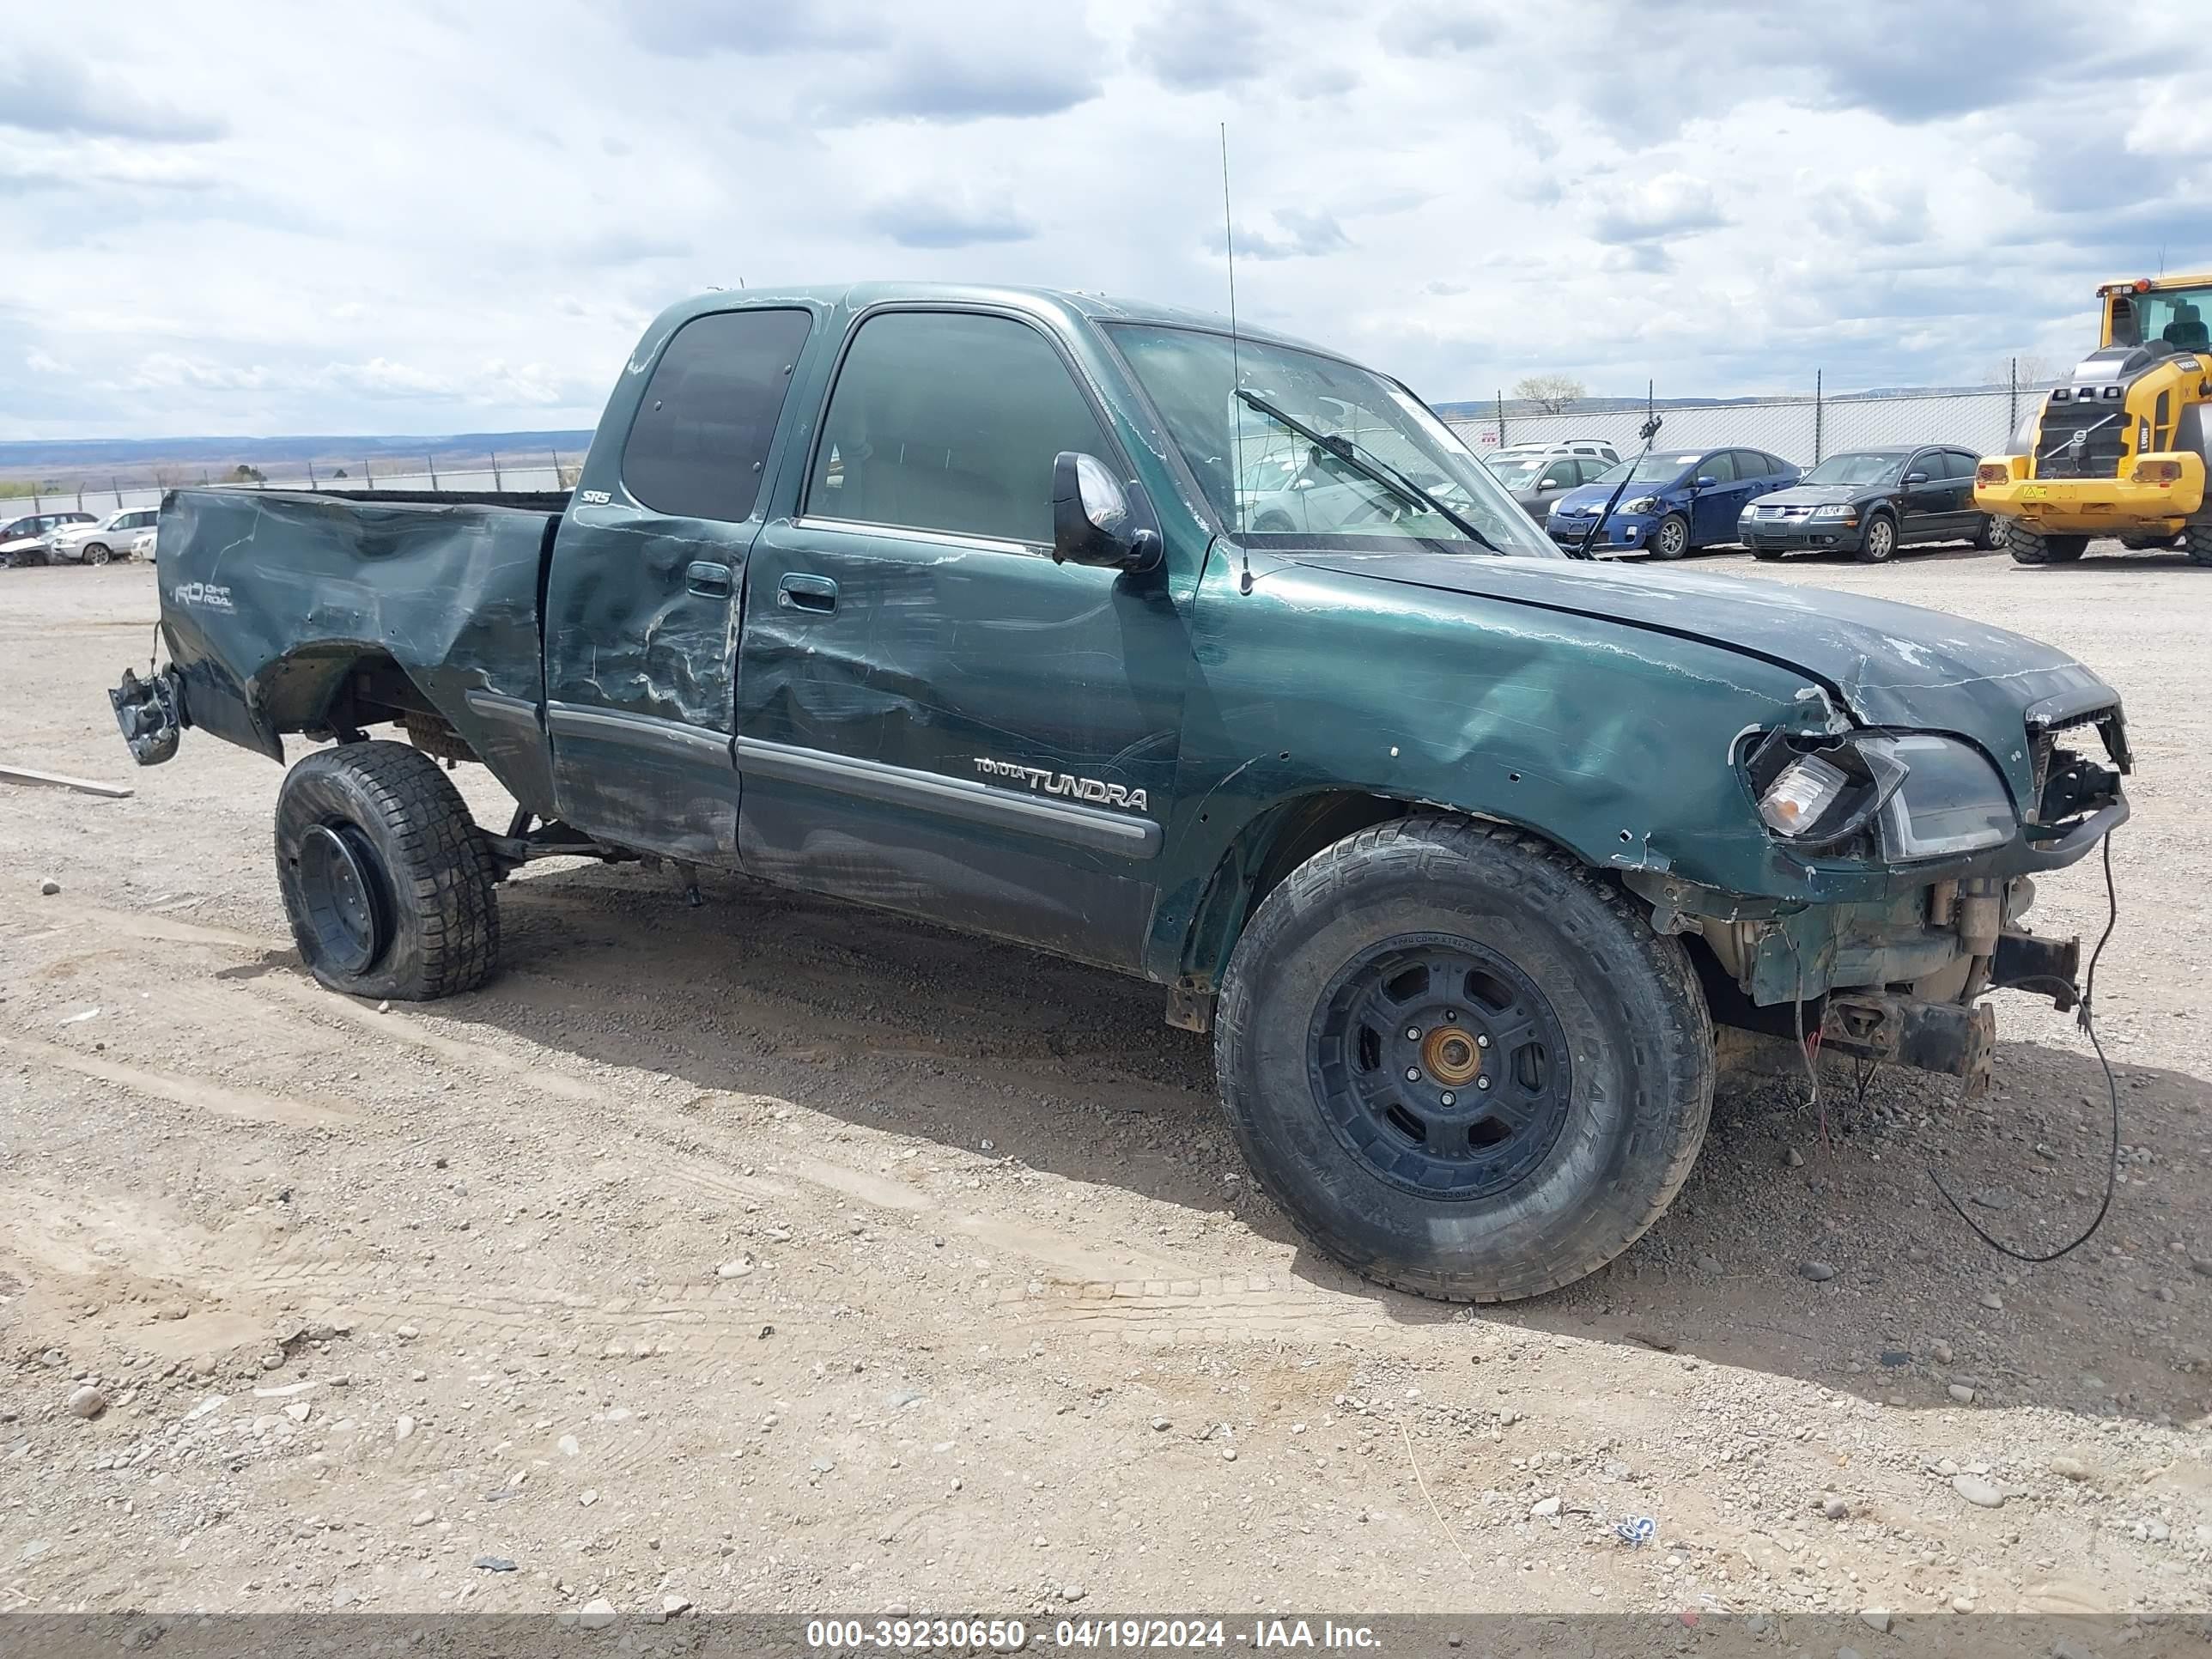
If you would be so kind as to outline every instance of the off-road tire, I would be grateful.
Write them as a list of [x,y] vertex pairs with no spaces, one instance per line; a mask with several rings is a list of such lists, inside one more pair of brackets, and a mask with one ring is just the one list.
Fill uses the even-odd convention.
[[[1327,1255],[1363,1276],[1408,1292],[1449,1301],[1508,1302],[1579,1280],[1620,1254],[1659,1218],[1686,1179],[1706,1130],[1714,1084],[1714,1043],[1708,1008],[1692,963],[1678,940],[1654,933],[1640,905],[1573,858],[1513,830],[1425,813],[1387,823],[1339,841],[1293,871],[1267,897],[1233,952],[1217,1010],[1215,1059],[1224,1105],[1249,1168],[1302,1233]],[[1361,954],[1402,936],[1442,934],[1474,943],[1509,962],[1538,988],[1565,1035],[1569,1073],[1558,1138],[1517,1182],[1488,1197],[1436,1199],[1389,1182],[1348,1149],[1324,1115],[1312,1042],[1333,982]]]
[[1856,554],[1857,560],[1866,562],[1887,562],[1894,558],[1899,545],[1899,532],[1896,522],[1886,514],[1877,513],[1869,517]]
[[2087,547],[2087,537],[2078,535],[2049,535],[2032,528],[2022,520],[2014,520],[2008,523],[2006,535],[2011,556],[2017,564],[2035,565],[2075,561],[2081,557]]
[[[1647,544],[1652,556],[1663,560],[1676,560],[1687,556],[1693,549],[1691,540],[1691,528],[1688,520],[1680,514],[1668,514],[1654,530]],[[1666,550],[1668,544],[1668,528],[1671,525],[1679,526],[1679,540],[1674,541],[1673,551]]]
[[2201,566],[2212,566],[2212,521],[2191,522],[2184,529],[2179,541],[2191,563]]
[[[453,786],[431,757],[399,743],[371,740],[309,753],[289,771],[277,798],[275,837],[280,888],[302,959],[322,984],[348,995],[427,1001],[472,989],[491,975],[497,959],[499,933],[495,863],[489,845]],[[301,840],[317,825],[356,827],[376,855],[388,905],[388,941],[374,961],[359,973],[345,973],[319,958],[315,932],[305,918],[299,870]]]

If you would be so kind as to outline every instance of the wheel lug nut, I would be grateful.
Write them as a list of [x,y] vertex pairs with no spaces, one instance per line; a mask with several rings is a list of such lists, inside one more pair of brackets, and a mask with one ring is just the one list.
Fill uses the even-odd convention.
[[1455,1104],[1455,1094],[1451,1091],[1444,1091],[1440,1097],[1440,1102],[1443,1106],[1449,1108]]
[[1406,1035],[1407,1041],[1418,1041],[1421,1035],[1419,1026],[1410,1026],[1407,1029]]
[[1486,1075],[1477,1078],[1477,1086],[1479,1090],[1488,1090],[1491,1085],[1490,1079]]
[[1486,1035],[1478,1034],[1476,1041],[1479,1048],[1487,1048],[1490,1045],[1490,1039]]
[[1447,1011],[1444,1017],[1447,1023],[1457,1023],[1456,1011]]
[[1407,1079],[1410,1081],[1418,1082],[1420,1079],[1421,1074],[1418,1067],[1407,1067],[1406,1074]]

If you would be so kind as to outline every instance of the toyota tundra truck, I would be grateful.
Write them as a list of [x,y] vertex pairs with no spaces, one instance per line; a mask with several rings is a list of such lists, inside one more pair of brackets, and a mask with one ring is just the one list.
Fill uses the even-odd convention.
[[[2071,999],[2079,945],[2027,930],[2033,878],[2074,866],[2127,817],[2121,698],[2064,652],[1955,617],[1825,591],[1567,557],[1406,386],[1328,351],[1200,313],[1082,295],[994,287],[877,286],[705,295],[664,312],[623,366],[574,492],[538,497],[181,489],[161,507],[157,556],[164,663],[112,694],[136,757],[165,761],[191,727],[285,762],[273,815],[276,873],[302,962],[325,987],[363,998],[431,999],[477,992],[497,969],[499,883],[529,860],[576,855],[718,869],[904,913],[1154,982],[1173,1025],[1211,1033],[1222,1100],[1250,1168],[1316,1246],[1372,1279],[1437,1298],[1502,1302],[1566,1285],[1615,1257],[1664,1212],[1701,1145],[1726,1030],[1984,1081],[1998,988]],[[451,763],[482,763],[515,803],[511,822],[479,825],[447,775]],[[1277,511],[1302,489],[1328,510]]]

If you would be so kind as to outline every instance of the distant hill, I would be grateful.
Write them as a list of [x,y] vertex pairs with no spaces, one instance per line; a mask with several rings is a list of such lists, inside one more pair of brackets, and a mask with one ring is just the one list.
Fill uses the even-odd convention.
[[112,476],[126,486],[152,483],[157,470],[218,472],[242,465],[293,472],[312,464],[322,473],[345,467],[357,471],[362,462],[395,471],[431,461],[442,469],[458,471],[488,465],[489,456],[541,463],[556,451],[565,461],[580,461],[593,435],[588,429],[462,434],[442,436],[313,434],[256,438],[191,437],[0,441],[0,479],[106,480]]

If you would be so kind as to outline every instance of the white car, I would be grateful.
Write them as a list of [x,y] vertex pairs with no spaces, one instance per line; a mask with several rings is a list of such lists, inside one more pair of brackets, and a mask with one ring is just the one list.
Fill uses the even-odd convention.
[[66,511],[27,515],[0,524],[0,565],[18,566],[45,563],[46,542],[53,533],[73,524],[93,524],[94,515],[79,511]]
[[1579,440],[1510,445],[1481,453],[1481,459],[1494,469],[1500,464],[1509,465],[1531,460],[1547,460],[1559,458],[1600,459],[1609,465],[1619,463],[1620,457],[1613,445],[1603,441]]
[[71,525],[53,533],[46,541],[47,556],[51,562],[80,562],[90,565],[104,565],[115,557],[130,557],[139,532],[154,528],[158,518],[158,507],[118,509],[94,523]]
[[130,557],[152,563],[155,557],[157,538],[157,526],[139,532],[132,543],[130,550]]

